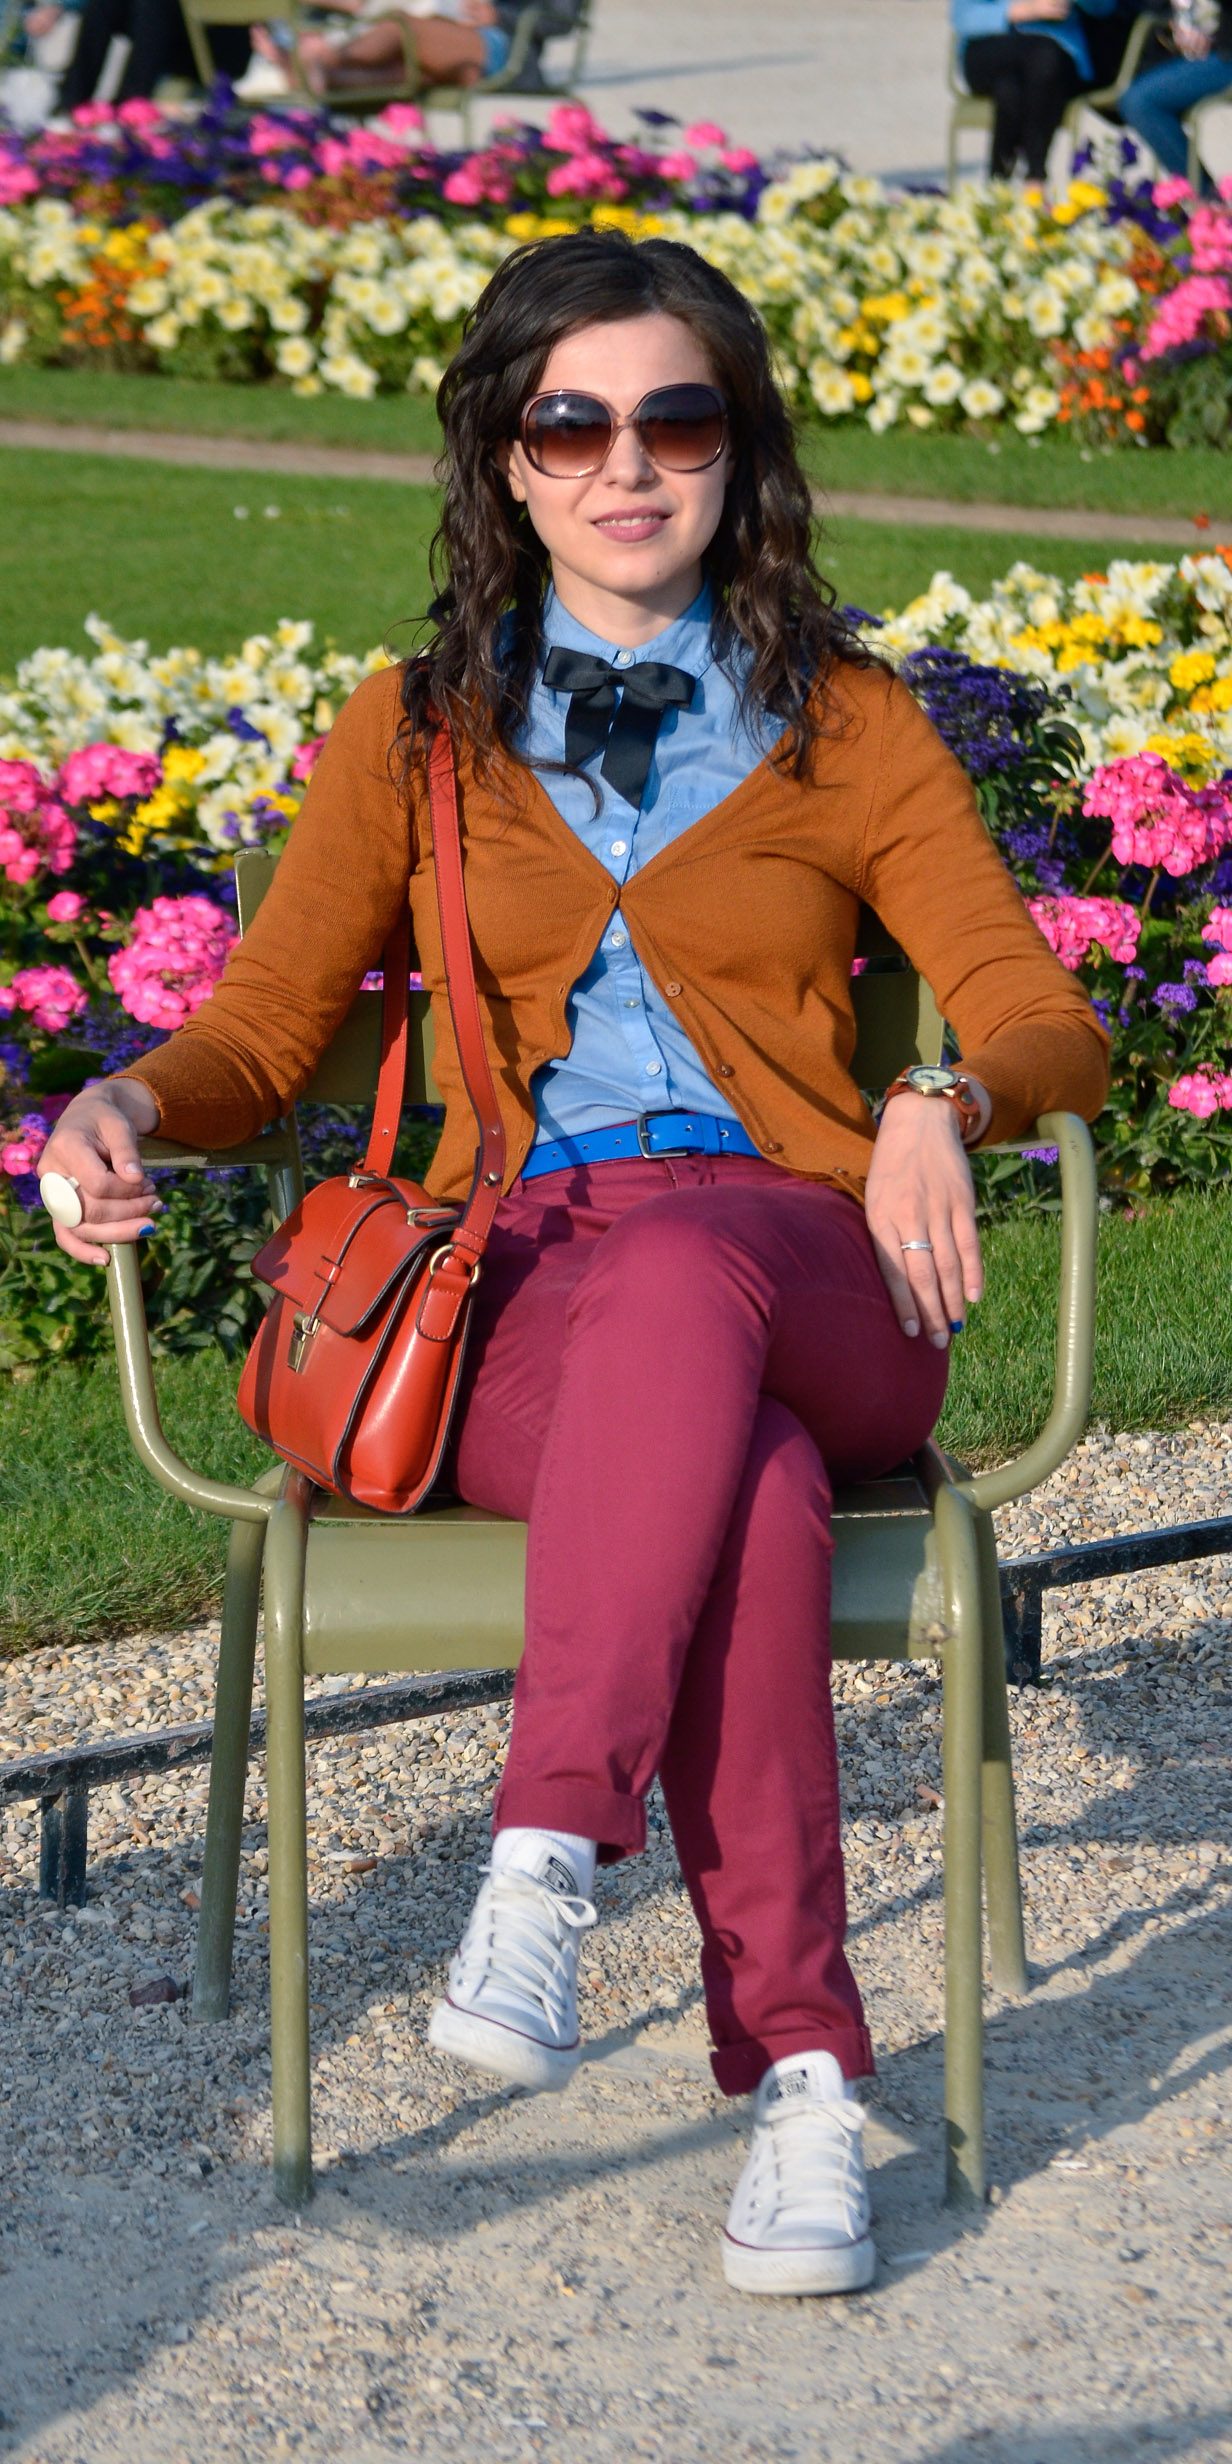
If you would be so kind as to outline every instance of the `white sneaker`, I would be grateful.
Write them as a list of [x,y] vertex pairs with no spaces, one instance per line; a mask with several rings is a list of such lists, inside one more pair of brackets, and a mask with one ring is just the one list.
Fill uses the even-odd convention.
[[580,2063],[577,1978],[581,1934],[597,1922],[593,1905],[576,1894],[576,1876],[560,1851],[546,1846],[525,1871],[510,1865],[484,1881],[459,1949],[450,1964],[447,1996],[433,2011],[427,2036],[432,2047],[531,2090],[563,2089]]
[[728,2285],[748,2293],[798,2295],[852,2291],[869,2285],[876,2265],[861,2141],[865,2108],[845,2096],[843,2074],[833,2054],[816,2051],[782,2059],[764,2075],[754,2098],[752,2149],[731,2200],[723,2239],[723,2266]]

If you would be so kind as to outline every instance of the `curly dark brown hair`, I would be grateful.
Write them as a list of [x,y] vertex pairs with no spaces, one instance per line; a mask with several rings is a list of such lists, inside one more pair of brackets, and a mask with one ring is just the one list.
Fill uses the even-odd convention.
[[727,405],[733,466],[720,524],[703,561],[715,595],[714,655],[726,663],[741,645],[747,657],[743,700],[782,722],[784,766],[803,776],[825,722],[824,687],[836,660],[868,661],[839,614],[812,557],[812,509],[788,411],[774,379],[767,335],[754,310],[730,281],[686,244],[607,231],[580,231],[520,248],[500,266],[466,321],[462,342],[436,397],[444,433],[442,514],[431,552],[436,637],[406,671],[402,696],[409,734],[418,735],[431,703],[444,710],[482,768],[496,751],[511,756],[536,672],[549,559],[524,506],[515,502],[499,465],[499,450],[517,436],[521,414],[557,344],[580,327],[662,313],[678,318],[698,337]]

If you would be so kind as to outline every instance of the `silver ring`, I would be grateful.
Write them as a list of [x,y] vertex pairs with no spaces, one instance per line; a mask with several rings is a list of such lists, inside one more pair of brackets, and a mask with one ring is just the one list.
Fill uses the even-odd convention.
[[908,1240],[900,1242],[900,1248],[904,1251],[923,1251],[931,1253],[933,1245],[929,1240]]

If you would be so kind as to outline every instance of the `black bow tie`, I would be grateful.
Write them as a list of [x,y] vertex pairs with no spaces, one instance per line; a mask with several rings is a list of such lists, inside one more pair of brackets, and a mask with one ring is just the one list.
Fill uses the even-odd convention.
[[662,715],[667,707],[686,708],[692,700],[696,679],[685,671],[667,664],[643,662],[622,670],[597,657],[558,646],[549,651],[544,668],[544,684],[551,689],[572,695],[566,721],[565,758],[569,766],[580,766],[605,745],[601,775],[633,808],[640,808]]

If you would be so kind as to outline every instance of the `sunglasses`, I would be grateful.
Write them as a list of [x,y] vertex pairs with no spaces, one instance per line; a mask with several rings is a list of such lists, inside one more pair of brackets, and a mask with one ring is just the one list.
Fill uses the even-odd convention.
[[648,392],[627,419],[619,418],[610,405],[594,395],[568,389],[540,394],[527,403],[520,422],[520,440],[529,463],[543,476],[575,479],[593,474],[603,467],[622,428],[634,427],[645,456],[662,470],[684,473],[704,469],[719,460],[727,441],[727,412],[722,396],[707,384],[676,384]]

